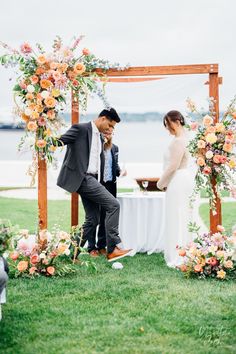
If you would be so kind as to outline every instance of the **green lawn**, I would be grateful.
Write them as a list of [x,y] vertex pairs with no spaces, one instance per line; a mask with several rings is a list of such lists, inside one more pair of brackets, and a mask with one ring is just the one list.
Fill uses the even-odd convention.
[[[226,203],[222,203],[222,223],[223,225],[226,229],[229,234],[231,233],[232,229],[233,226],[236,225],[236,202],[228,202]],[[202,219],[207,227],[209,228],[209,203],[205,203],[200,206],[200,214]]]
[[[7,304],[3,306],[3,320],[0,324],[0,353],[9,354],[32,354],[36,353],[53,354],[81,354],[104,353],[115,354],[138,353],[169,354],[176,353],[183,354],[234,353],[236,346],[236,283],[232,281],[222,282],[211,280],[187,280],[178,271],[167,268],[161,254],[145,255],[140,254],[133,257],[127,257],[121,261],[124,266],[124,270],[113,270],[103,256],[95,260],[98,269],[97,273],[76,264],[76,273],[64,278],[11,279],[8,287]],[[10,218],[13,223],[17,223],[22,227],[35,230],[36,202],[13,199],[0,198],[0,216]],[[70,203],[65,201],[59,202],[51,201],[49,205],[49,224],[58,223],[65,229],[69,227],[69,215]],[[84,259],[89,259],[87,255],[82,255]]]

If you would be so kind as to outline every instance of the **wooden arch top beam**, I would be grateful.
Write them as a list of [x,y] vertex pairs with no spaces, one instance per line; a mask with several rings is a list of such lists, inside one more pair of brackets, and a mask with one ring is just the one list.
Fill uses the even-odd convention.
[[[112,77],[117,76],[121,77],[126,76],[126,77],[133,76],[141,76],[164,75],[176,75],[195,74],[218,73],[218,64],[193,64],[191,65],[184,65],[162,66],[155,66],[135,67],[131,67],[123,70],[113,69],[109,69],[105,74],[108,77]],[[96,69],[96,74],[104,75],[104,70]]]

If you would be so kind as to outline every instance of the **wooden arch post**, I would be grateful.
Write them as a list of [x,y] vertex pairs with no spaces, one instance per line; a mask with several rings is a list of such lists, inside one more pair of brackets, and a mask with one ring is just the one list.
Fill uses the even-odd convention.
[[[78,218],[79,212],[79,197],[77,192],[71,194],[71,226],[77,226],[79,222],[79,216]],[[72,124],[76,124],[79,123],[79,108],[78,95],[75,94],[72,89],[71,98],[71,109],[72,107],[71,116],[71,122]]]
[[47,167],[46,160],[41,160],[38,154],[38,226],[40,230],[48,228],[47,227]]

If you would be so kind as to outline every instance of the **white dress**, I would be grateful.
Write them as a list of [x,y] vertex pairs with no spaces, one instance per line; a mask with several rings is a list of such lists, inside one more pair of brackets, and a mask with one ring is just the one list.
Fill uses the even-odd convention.
[[164,158],[164,171],[157,185],[159,189],[167,188],[166,193],[165,214],[164,239],[164,254],[166,262],[169,267],[176,267],[182,263],[182,257],[179,256],[176,246],[185,246],[192,239],[192,235],[188,230],[188,225],[190,221],[193,221],[193,212],[189,205],[189,198],[193,190],[195,171],[188,166],[189,162],[189,153],[187,147],[186,148],[188,142],[185,134],[178,137],[175,137],[169,146]]

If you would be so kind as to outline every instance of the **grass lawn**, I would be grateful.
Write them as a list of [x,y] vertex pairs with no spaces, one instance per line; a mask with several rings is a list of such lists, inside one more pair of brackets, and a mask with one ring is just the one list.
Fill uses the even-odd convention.
[[[0,353],[9,354],[32,354],[36,353],[53,354],[82,354],[103,353],[116,354],[137,353],[170,354],[174,353],[187,354],[234,353],[236,346],[236,283],[232,281],[227,282],[196,280],[187,280],[176,270],[167,268],[161,254],[141,254],[122,259],[124,270],[113,270],[108,262],[102,256],[95,260],[98,269],[97,273],[76,264],[76,273],[64,278],[10,279],[8,287],[7,304],[3,305],[3,319],[0,323]],[[17,223],[22,227],[35,230],[36,202],[13,199],[0,198],[0,216],[10,218],[13,223]],[[64,229],[69,228],[69,201],[56,202],[52,201],[49,205],[49,224],[59,223]],[[89,259],[87,255],[82,255],[84,259]],[[81,207],[81,221],[83,216]]]
[[[222,223],[223,225],[226,229],[229,234],[231,234],[232,228],[236,223],[236,202],[229,202],[225,203],[222,203]],[[200,214],[202,219],[207,227],[209,228],[209,203],[205,203],[200,206]]]

